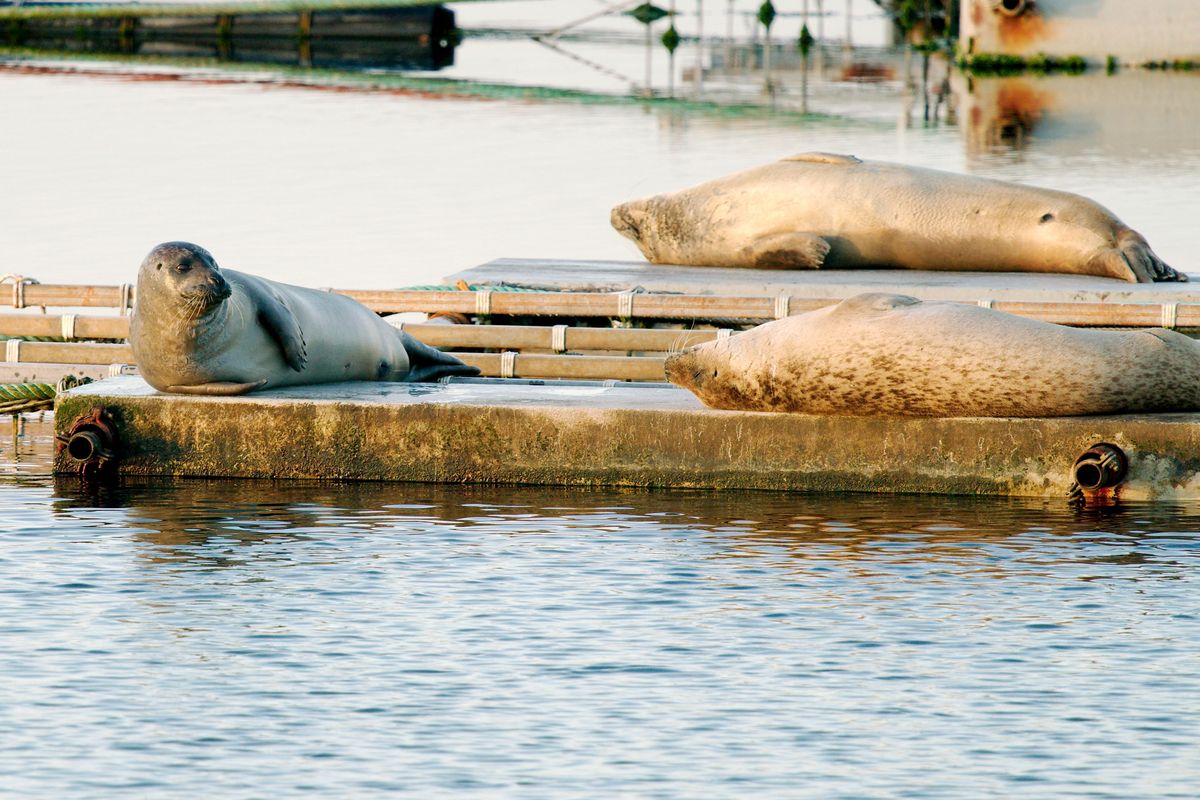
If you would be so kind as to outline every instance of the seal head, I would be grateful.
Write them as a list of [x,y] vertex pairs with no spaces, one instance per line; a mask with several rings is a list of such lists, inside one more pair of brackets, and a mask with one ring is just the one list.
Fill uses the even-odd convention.
[[[212,255],[203,248],[183,242],[168,242],[156,246],[144,259],[139,271],[139,287],[157,285],[165,294],[178,297],[186,308],[194,311],[193,317],[198,317],[231,295],[232,290]],[[152,272],[158,274],[158,281],[142,281],[143,275]]]

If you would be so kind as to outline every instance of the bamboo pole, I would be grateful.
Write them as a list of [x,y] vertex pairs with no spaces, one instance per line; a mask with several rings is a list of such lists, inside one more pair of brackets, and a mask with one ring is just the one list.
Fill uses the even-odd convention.
[[131,363],[134,358],[130,346],[125,344],[42,342],[33,341],[7,340],[4,363],[22,363],[27,362],[50,363],[65,363],[81,365],[105,365]]
[[56,337],[79,339],[124,339],[128,337],[129,327],[129,318],[125,316],[92,316],[13,314],[0,314],[0,335],[13,336]]
[[[458,353],[458,357],[466,363],[480,368],[484,377],[526,378],[591,379],[599,380],[606,379],[641,381],[664,381],[664,357],[568,356],[536,354],[518,354],[510,352],[502,354]],[[511,365],[506,368],[506,360]]]
[[12,291],[13,306],[17,308],[42,306],[99,307],[120,308],[124,298],[126,310],[131,307],[134,297],[134,287],[128,284],[121,286],[95,286],[26,283],[20,286],[0,285],[0,299],[9,291]]
[[693,330],[594,328],[564,326],[549,327],[537,326],[413,324],[405,323],[400,327],[427,345],[438,347],[499,348],[516,350],[541,349],[559,352],[606,350],[671,352],[714,339],[719,333],[715,330]]
[[[665,358],[660,356],[637,357],[526,354],[509,353],[461,353],[455,354],[466,363],[479,367],[484,377],[512,377],[523,378],[659,381],[665,380],[663,365]],[[108,377],[115,372],[126,376],[138,373],[127,365],[110,366],[54,362],[0,362],[0,382],[13,383],[22,382],[54,382],[67,375],[97,379]]]
[[[732,319],[765,320],[809,311],[839,302],[841,298],[812,298],[800,296],[729,296],[686,294],[619,293],[538,291],[520,292],[439,290],[417,291],[339,290],[379,313],[418,312],[450,312],[479,316],[552,316],[572,318],[593,318],[696,320]],[[1200,328],[1200,303],[1012,301],[985,301],[990,308],[1034,319],[1066,325],[1106,327],[1149,327],[1163,325],[1181,328]],[[16,302],[17,288],[0,283],[0,304],[11,289],[16,306],[116,307],[132,299],[132,287],[25,284],[21,285],[21,303]],[[11,335],[57,335],[52,333],[27,333],[3,329]],[[118,337],[97,332],[86,335],[108,338]],[[86,325],[89,317],[78,317],[75,324]],[[974,304],[981,301],[964,298],[961,302]]]

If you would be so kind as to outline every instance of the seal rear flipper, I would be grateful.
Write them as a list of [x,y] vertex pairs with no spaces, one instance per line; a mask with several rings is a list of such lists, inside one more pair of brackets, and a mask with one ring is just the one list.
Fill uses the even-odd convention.
[[263,379],[256,382],[246,383],[224,382],[214,382],[191,385],[175,385],[167,387],[167,392],[183,394],[204,395],[241,395],[262,387],[267,383],[267,379]]
[[1122,235],[1118,241],[1120,251],[1139,282],[1187,282],[1188,278],[1186,274],[1177,271],[1162,261],[1150,248],[1147,242],[1140,235],[1131,231]]
[[294,371],[301,372],[307,364],[306,344],[299,324],[291,310],[272,294],[264,290],[258,299],[258,318],[260,323],[276,342],[279,346],[285,363]]
[[830,243],[823,238],[813,234],[792,232],[762,237],[756,240],[744,249],[748,263],[758,268],[777,269],[817,269],[823,266],[824,261],[830,250]]
[[453,376],[473,377],[480,374],[480,368],[466,364],[454,356],[427,345],[402,331],[395,331],[400,336],[409,359],[409,371],[403,380],[407,382],[424,382],[437,380],[442,377]]

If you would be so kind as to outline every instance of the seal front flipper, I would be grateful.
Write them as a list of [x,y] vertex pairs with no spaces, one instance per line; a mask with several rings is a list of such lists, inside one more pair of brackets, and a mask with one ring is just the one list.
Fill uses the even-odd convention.
[[256,382],[246,383],[224,382],[214,382],[191,385],[174,385],[167,387],[166,391],[171,393],[201,395],[237,395],[244,394],[262,387],[267,383],[267,379],[263,379]]
[[300,325],[289,308],[269,292],[264,292],[258,299],[258,318],[260,323],[280,347],[285,363],[294,371],[301,372],[307,364],[306,345]]
[[830,243],[823,238],[813,234],[793,232],[762,237],[754,241],[743,250],[748,264],[758,268],[775,269],[817,269],[821,267],[830,250]]
[[461,376],[472,377],[480,374],[480,368],[465,364],[457,358],[427,345],[404,332],[397,330],[409,359],[409,371],[404,380],[408,382],[420,382],[431,381],[448,376]]

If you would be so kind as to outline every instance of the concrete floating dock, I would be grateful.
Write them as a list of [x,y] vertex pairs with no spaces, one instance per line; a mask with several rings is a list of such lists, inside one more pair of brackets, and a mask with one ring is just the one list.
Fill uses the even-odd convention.
[[1200,303],[1200,275],[1185,283],[1131,283],[1104,277],[1062,274],[857,269],[777,270],[660,265],[641,261],[602,261],[502,258],[445,277],[448,284],[461,280],[471,285],[507,285],[546,290],[571,291],[622,291],[637,288],[650,292],[726,295],[791,295],[812,298],[842,299],[866,292],[883,292],[913,295],[925,300],[1120,303]]
[[118,377],[60,394],[55,413],[56,434],[65,441],[103,407],[117,441],[110,446],[92,439],[57,453],[54,471],[65,474],[81,472],[80,450],[111,454],[110,469],[118,476],[151,475],[686,488],[901,492],[1066,497],[1077,457],[1097,442],[1118,445],[1128,458],[1128,478],[1112,492],[1121,499],[1200,498],[1200,413],[1041,419],[921,419],[834,417],[704,409],[690,393],[672,386],[600,383],[453,382],[446,384],[352,383],[278,389],[237,397],[196,397],[159,394],[137,377]]

